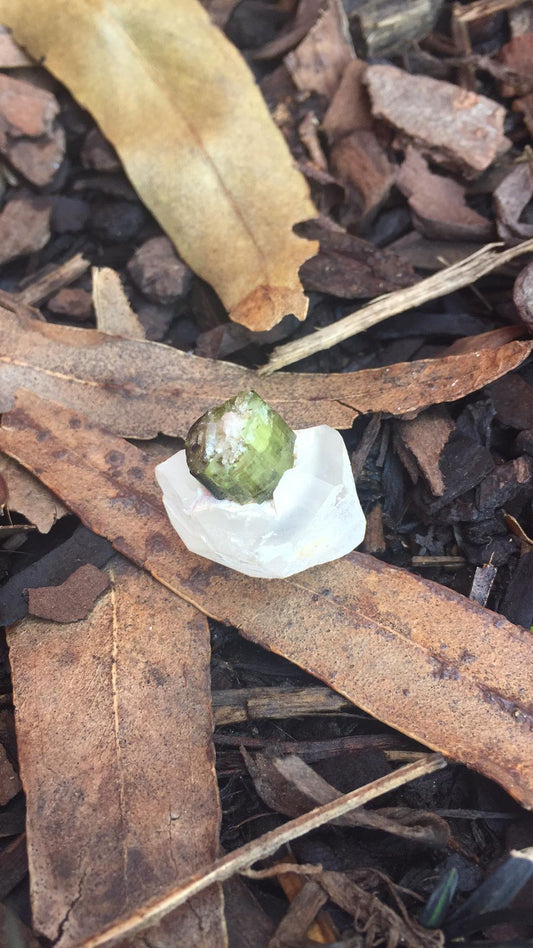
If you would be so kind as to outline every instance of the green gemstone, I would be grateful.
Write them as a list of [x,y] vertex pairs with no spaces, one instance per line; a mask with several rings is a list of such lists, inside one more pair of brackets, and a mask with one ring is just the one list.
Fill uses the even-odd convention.
[[276,411],[269,407],[257,393],[249,391],[239,394],[201,416],[190,429],[185,444],[187,463],[190,471],[216,498],[233,500],[240,504],[261,503],[272,498],[274,490],[285,471],[293,467],[295,434]]

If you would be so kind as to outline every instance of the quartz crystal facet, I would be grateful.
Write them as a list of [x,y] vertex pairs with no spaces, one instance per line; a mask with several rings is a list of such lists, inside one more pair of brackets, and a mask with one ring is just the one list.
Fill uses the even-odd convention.
[[365,519],[358,500],[348,455],[341,434],[326,425],[295,432],[294,463],[280,478],[271,498],[260,503],[252,502],[243,505],[233,500],[217,498],[189,472],[185,450],[181,451],[156,467],[156,476],[163,493],[164,504],[171,522],[185,544],[191,551],[250,576],[269,578],[282,578],[345,555],[362,541],[365,531]]

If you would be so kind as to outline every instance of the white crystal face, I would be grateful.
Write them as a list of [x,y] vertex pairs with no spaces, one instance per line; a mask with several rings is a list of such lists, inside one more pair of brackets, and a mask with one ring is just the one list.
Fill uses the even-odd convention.
[[230,500],[218,500],[189,473],[184,449],[157,466],[155,471],[169,519],[186,546],[193,552],[250,576],[268,578],[283,578],[345,555],[361,543],[365,532],[366,522],[357,496],[349,459],[342,437],[337,431],[325,425],[296,431],[294,467],[284,473],[270,501],[242,505]]

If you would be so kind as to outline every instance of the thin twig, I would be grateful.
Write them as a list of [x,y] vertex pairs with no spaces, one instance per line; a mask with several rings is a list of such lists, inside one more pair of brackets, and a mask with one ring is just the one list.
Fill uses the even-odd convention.
[[473,21],[492,15],[497,12],[507,9],[512,9],[522,4],[524,0],[477,0],[464,7],[457,3],[453,7],[453,17],[460,21],[466,22]]
[[516,246],[499,251],[500,243],[489,244],[457,263],[411,286],[380,297],[329,326],[325,327],[310,335],[276,348],[268,364],[257,371],[262,375],[267,375],[276,370],[299,361],[312,354],[329,348],[390,317],[466,286],[522,254],[533,251],[533,238]]
[[280,847],[322,825],[394,789],[422,776],[430,774],[446,766],[446,760],[439,754],[428,754],[422,760],[412,763],[361,788],[355,790],[288,822],[216,861],[209,867],[196,873],[174,887],[170,892],[147,903],[130,916],[112,925],[102,932],[80,943],[77,948],[107,948],[148,928],[159,922],[171,912],[213,884],[222,882],[239,872],[248,869],[258,860],[273,855]]

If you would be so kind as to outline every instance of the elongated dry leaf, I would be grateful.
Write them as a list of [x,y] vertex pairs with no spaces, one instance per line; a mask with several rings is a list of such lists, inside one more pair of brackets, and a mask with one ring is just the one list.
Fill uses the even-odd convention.
[[316,252],[317,245],[293,235],[293,224],[316,215],[304,179],[294,167],[289,152],[240,53],[211,22],[198,0],[159,0],[156,12],[152,0],[118,0],[103,4],[94,0],[32,0],[3,0],[2,18],[23,46],[65,84],[82,105],[91,112],[108,139],[113,143],[137,192],[175,244],[182,258],[217,291],[234,320],[258,331],[270,328],[289,312],[303,320],[308,307],[298,277],[298,267]]
[[243,389],[254,389],[295,428],[324,424],[347,429],[358,414],[381,411],[393,414],[404,414],[439,402],[453,401],[486,385],[518,366],[533,349],[532,341],[514,341],[496,349],[437,359],[431,359],[345,374],[308,374],[284,373],[270,379],[233,364],[199,358],[157,343],[112,337],[95,331],[54,325],[30,318],[21,312],[16,316],[0,305],[0,332],[3,346],[0,355],[0,412],[12,408],[15,391],[22,386],[88,416],[90,420],[124,437],[152,438],[159,432],[182,437],[201,414]]
[[533,692],[533,641],[529,632],[447,589],[358,553],[283,581],[252,580],[189,553],[171,528],[164,513],[153,475],[154,460],[127,442],[105,432],[78,415],[28,393],[21,393],[15,409],[6,416],[0,434],[0,448],[27,466],[96,532],[106,535],[119,551],[152,573],[155,578],[206,613],[237,626],[250,639],[290,659],[384,722],[497,780],[524,805],[533,807],[533,760],[531,756],[531,696]]
[[[21,776],[27,797],[27,826],[33,917],[36,930],[64,948],[90,937],[179,878],[216,857],[218,830],[218,807],[209,703],[209,636],[206,620],[194,609],[118,556],[107,566],[113,584],[87,619],[65,625],[29,618],[12,627],[9,634]],[[225,944],[220,894],[215,887],[167,918],[158,932],[158,947],[167,948],[180,944],[216,948]]]

